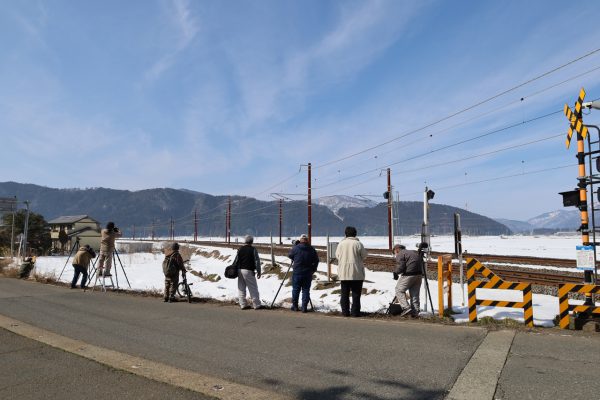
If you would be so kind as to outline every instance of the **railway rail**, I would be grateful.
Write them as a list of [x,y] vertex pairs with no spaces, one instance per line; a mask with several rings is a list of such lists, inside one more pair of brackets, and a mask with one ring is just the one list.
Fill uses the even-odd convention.
[[[481,254],[466,254],[465,257],[473,257],[484,263],[490,269],[504,280],[528,283],[545,286],[556,286],[562,283],[581,283],[583,279],[583,274],[575,268],[575,261],[562,259],[519,256],[512,256]],[[369,255],[365,261],[367,268],[377,271],[392,272],[395,263],[388,249],[368,249]],[[427,265],[429,278],[437,276],[437,256],[445,253],[432,252],[432,259]],[[201,245],[234,248],[240,247],[242,243],[232,243],[199,241],[192,243]],[[287,256],[291,245],[274,245],[273,250],[275,256]],[[271,253],[271,246],[267,244],[255,243],[254,246],[261,252]],[[453,274],[458,282],[459,272],[458,264],[455,259]],[[572,269],[572,271],[560,271],[544,269],[546,267],[556,267]],[[323,257],[325,252],[325,246],[314,246]]]

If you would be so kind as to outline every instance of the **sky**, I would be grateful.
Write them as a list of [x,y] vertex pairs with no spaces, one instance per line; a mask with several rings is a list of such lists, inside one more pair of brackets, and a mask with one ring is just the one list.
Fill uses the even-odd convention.
[[[131,190],[166,187],[187,189],[217,195],[240,195],[272,200],[272,192],[302,200],[307,190],[307,164],[311,162],[313,197],[333,195],[366,195],[379,202],[387,186],[385,168],[391,168],[392,184],[400,200],[421,201],[425,185],[436,192],[433,203],[449,204],[488,216],[524,220],[562,207],[560,193],[577,186],[576,143],[568,151],[564,144],[569,122],[561,111],[567,102],[572,108],[582,86],[587,100],[600,99],[600,30],[593,29],[600,16],[600,2],[583,2],[568,8],[560,1],[510,1],[498,2],[446,1],[203,1],[179,0],[109,1],[4,1],[0,10],[0,133],[2,140],[0,179],[59,188],[102,187]],[[600,109],[584,114],[584,123],[600,125]]]

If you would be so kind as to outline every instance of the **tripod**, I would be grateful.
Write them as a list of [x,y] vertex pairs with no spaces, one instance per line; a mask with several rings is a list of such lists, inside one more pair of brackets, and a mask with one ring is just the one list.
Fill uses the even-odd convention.
[[75,242],[73,245],[70,250],[68,257],[58,278],[57,281],[60,281],[60,279],[72,255],[74,250],[79,247],[80,239],[78,235]]
[[423,250],[428,248],[428,246],[426,242],[422,242],[419,246],[418,250],[418,254],[422,262],[421,266],[425,284],[426,292],[429,299],[429,304],[431,305],[432,313],[433,315],[433,304],[427,277],[427,262],[424,258],[427,252]]
[[[275,296],[271,304],[270,308],[273,308],[273,306],[284,283],[287,278],[292,266],[291,262],[287,270]],[[311,310],[314,311],[314,307],[312,301],[309,296],[309,301],[311,306]]]
[[[127,276],[118,252],[115,248],[113,250],[111,255],[114,267],[116,287],[112,279],[112,276],[107,276],[103,273],[101,277],[100,277],[98,273],[98,268],[96,268],[96,261],[100,258],[100,253],[99,255],[92,265],[93,269],[89,276],[88,284],[92,279],[95,276],[94,284],[92,288],[92,292],[94,290],[98,279],[102,278],[101,285],[102,291],[106,292],[106,288],[109,287],[120,289],[119,285],[118,276],[118,269],[116,261],[118,260],[120,266],[124,276],[130,289],[131,289],[131,286]],[[105,281],[107,277],[110,279],[111,285],[106,285]]]

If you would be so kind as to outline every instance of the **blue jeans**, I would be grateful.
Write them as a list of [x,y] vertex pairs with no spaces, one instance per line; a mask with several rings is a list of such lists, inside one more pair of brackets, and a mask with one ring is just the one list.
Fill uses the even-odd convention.
[[310,300],[310,289],[312,281],[312,274],[292,274],[292,301],[297,307],[300,293],[302,290],[302,307],[303,311],[305,311]]
[[87,269],[82,266],[78,265],[73,265],[73,266],[75,270],[74,272],[74,276],[71,284],[71,288],[75,288],[80,274],[83,274],[81,285],[82,290],[86,285],[87,283],[88,273]]

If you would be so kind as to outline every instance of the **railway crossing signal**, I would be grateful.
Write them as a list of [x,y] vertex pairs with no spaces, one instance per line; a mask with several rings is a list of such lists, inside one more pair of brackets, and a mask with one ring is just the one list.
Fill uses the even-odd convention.
[[568,105],[569,104],[565,104],[564,108],[564,112],[570,123],[569,131],[567,135],[566,144],[567,150],[569,147],[573,132],[576,131],[584,139],[586,138],[588,132],[587,128],[583,123],[581,115],[582,104],[586,94],[584,88],[581,88],[579,95],[574,107],[575,111],[574,113]]

